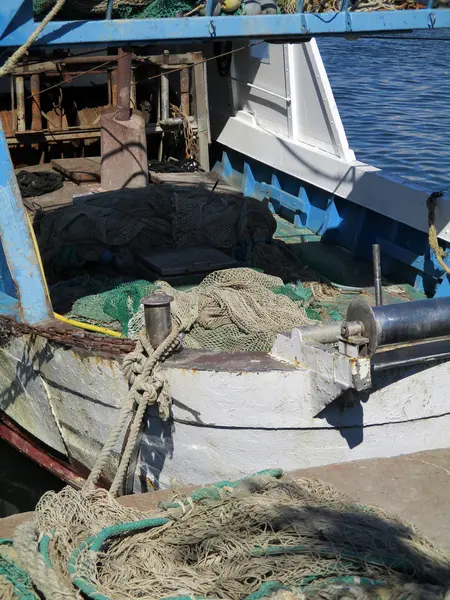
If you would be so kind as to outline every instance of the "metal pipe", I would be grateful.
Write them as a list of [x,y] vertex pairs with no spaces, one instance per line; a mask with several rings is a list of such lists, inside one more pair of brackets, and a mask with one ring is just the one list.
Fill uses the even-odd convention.
[[[180,117],[172,117],[174,118],[169,118],[164,120],[160,120],[159,125],[162,127],[174,127],[178,126],[183,125],[184,121],[184,119]],[[194,117],[189,117],[188,120],[191,124],[195,122]]]
[[119,121],[128,121],[131,116],[130,100],[131,96],[131,84],[132,62],[132,57],[131,53],[127,53],[124,49],[120,48],[118,54],[118,76],[117,89],[117,109],[114,117]]
[[376,305],[379,306],[383,305],[383,299],[382,294],[383,294],[381,274],[381,269],[380,248],[379,244],[373,244],[372,248],[373,252],[373,259],[374,279],[375,295],[376,301]]
[[185,68],[180,71],[180,93],[181,97],[180,102],[180,106],[181,110],[184,115],[189,116],[190,112],[190,108],[189,93],[190,89],[189,72],[189,68]]
[[[156,114],[158,123],[161,119],[161,79],[159,76],[156,80],[157,88],[157,109]],[[163,159],[164,143],[164,131],[160,137],[158,147],[157,158],[160,163]]]
[[[32,62],[28,64],[19,65],[10,72],[11,75],[29,75],[32,73],[38,73],[61,72],[57,69],[57,65],[76,65],[106,63],[113,63],[119,59],[119,55],[107,54],[109,55],[71,56],[63,58],[55,58],[50,60],[36,62]],[[147,63],[161,66],[163,68],[172,69],[176,67],[180,68],[184,66],[186,67],[193,62],[193,57],[192,53],[165,56],[163,55],[132,55],[132,60],[142,63]]]
[[117,87],[118,73],[117,69],[113,69],[110,74],[111,88],[111,102],[112,106],[116,106],[117,104]]
[[67,65],[74,64],[91,64],[111,62],[119,60],[120,53],[119,55],[103,55],[81,56],[73,56],[59,59],[55,59],[50,62],[57,64],[63,64]]
[[24,81],[24,77],[18,75],[15,79],[16,92],[17,104],[17,131],[22,132],[26,130],[25,117],[25,100]]
[[147,335],[151,344],[154,349],[158,348],[161,344],[170,334],[172,330],[172,323],[170,305],[173,300],[173,297],[162,292],[157,292],[149,296],[144,298],[142,302],[144,309],[145,326]]
[[31,129],[34,131],[38,131],[42,130],[41,98],[40,97],[40,74],[33,74],[30,79],[32,102],[32,108],[31,112],[32,114]]
[[288,104],[292,103],[291,102],[291,98],[288,96],[281,95],[277,93],[267,89],[251,83],[242,81],[233,77],[229,78],[239,84],[246,86],[252,89],[255,89],[262,92],[274,97],[278,98],[284,101]]
[[169,82],[167,74],[163,72],[161,75],[161,120],[163,121],[169,119]]
[[334,343],[338,341],[341,333],[341,322],[337,321],[323,324],[311,325],[302,326],[298,328],[303,342],[309,342],[326,344],[327,343]]
[[15,132],[17,129],[17,118],[15,100],[15,79],[14,77],[10,77],[10,85],[11,107],[11,118],[12,132]]
[[346,321],[362,323],[362,335],[369,339],[368,354],[373,354],[377,347],[393,345],[408,342],[450,336],[450,297],[444,297],[419,301],[394,304],[374,307],[370,307],[367,302],[358,298],[352,301],[347,310]]
[[130,95],[131,105],[132,109],[136,110],[137,108],[136,84],[136,82],[135,72],[132,68],[132,73],[131,86]]
[[106,15],[106,20],[111,20],[112,18],[113,4],[113,0],[108,0],[107,4]]

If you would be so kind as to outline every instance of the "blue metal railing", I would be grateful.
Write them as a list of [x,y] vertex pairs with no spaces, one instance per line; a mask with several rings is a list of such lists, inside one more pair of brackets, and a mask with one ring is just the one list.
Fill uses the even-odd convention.
[[[126,42],[167,42],[171,41],[246,38],[298,40],[312,36],[343,35],[350,33],[371,33],[446,28],[450,27],[450,8],[432,9],[433,0],[428,0],[428,6],[417,10],[405,10],[358,12],[349,11],[349,0],[342,0],[341,10],[337,12],[316,13],[306,12],[304,0],[297,0],[297,14],[245,16],[213,16],[214,0],[206,0],[206,17],[149,19],[109,19],[93,21],[86,20],[50,22],[41,35],[35,45],[69,45],[106,43],[119,44]],[[2,0],[0,4],[0,46],[18,46],[24,43],[36,27],[33,15],[32,0]]]

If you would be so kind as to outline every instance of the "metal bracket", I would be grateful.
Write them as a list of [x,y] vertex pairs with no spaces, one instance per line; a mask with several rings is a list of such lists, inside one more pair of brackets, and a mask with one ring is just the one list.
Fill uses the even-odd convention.
[[359,335],[346,338],[342,337],[339,340],[338,345],[339,353],[350,358],[356,359],[361,358],[368,358],[368,351],[369,339]]
[[[306,326],[293,329],[291,333],[279,334],[271,351],[273,356],[296,365],[297,367],[309,369],[312,373],[318,389],[321,394],[329,394],[329,402],[336,398],[345,389],[353,389],[357,391],[365,390],[371,387],[371,359],[364,355],[364,347],[367,347],[368,340],[359,336],[355,336],[349,340],[343,338],[345,352],[341,352],[332,346],[311,341],[307,342],[305,338],[314,339],[311,326]],[[326,333],[332,335],[332,330],[326,329]],[[319,334],[322,328],[318,327]],[[335,394],[334,399],[331,394]],[[320,380],[321,384],[316,383]]]

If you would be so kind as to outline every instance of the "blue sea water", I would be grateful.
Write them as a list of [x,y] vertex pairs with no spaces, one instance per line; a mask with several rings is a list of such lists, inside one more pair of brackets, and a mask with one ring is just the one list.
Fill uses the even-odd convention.
[[[416,32],[391,39],[375,39],[361,38],[355,41],[338,38],[321,39],[318,43],[347,135],[351,147],[354,151],[358,160],[369,163],[408,180],[436,190],[445,188],[450,190],[450,30],[437,30],[433,32]],[[413,40],[404,38],[405,36],[417,38]]]

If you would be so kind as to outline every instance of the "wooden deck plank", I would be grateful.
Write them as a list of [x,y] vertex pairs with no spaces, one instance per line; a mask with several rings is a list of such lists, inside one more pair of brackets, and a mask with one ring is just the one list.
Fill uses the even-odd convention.
[[218,192],[237,194],[241,195],[241,193],[230,185],[217,174],[213,172],[197,172],[161,173],[149,170],[150,181],[155,184],[161,184],[184,185],[182,186],[190,185],[204,187],[208,189],[213,189]]
[[61,173],[69,179],[78,184],[87,183],[96,183],[100,182],[100,169],[101,157],[91,157],[89,158],[79,158],[57,159],[52,160],[51,163],[52,168]]

